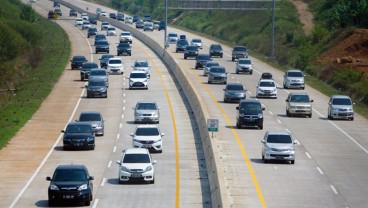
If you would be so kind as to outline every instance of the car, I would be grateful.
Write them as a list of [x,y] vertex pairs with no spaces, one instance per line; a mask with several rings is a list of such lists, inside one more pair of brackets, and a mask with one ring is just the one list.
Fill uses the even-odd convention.
[[179,36],[179,40],[187,40],[187,39],[186,35],[183,34]]
[[198,54],[196,58],[195,69],[205,68],[204,67],[207,61],[212,61],[212,58],[207,54]]
[[49,11],[48,14],[48,19],[54,19],[55,17],[55,16],[53,11]]
[[117,14],[115,13],[109,13],[109,18],[116,19],[117,18]]
[[83,24],[83,19],[81,18],[76,18],[75,21],[75,26],[82,26]]
[[150,31],[153,31],[154,30],[153,23],[151,22],[145,22],[143,27],[143,31],[148,31],[146,30]]
[[289,117],[296,115],[300,115],[305,116],[312,117],[312,103],[313,101],[306,92],[292,92],[290,93],[289,93],[287,98],[286,101],[286,115]]
[[29,3],[36,3],[36,0],[29,0]]
[[94,150],[95,148],[95,132],[94,134],[93,128],[91,124],[87,122],[69,122],[67,125],[65,130],[61,130],[61,131],[64,135],[63,136],[63,148],[64,150],[75,149],[87,149]]
[[142,21],[138,21],[134,24],[136,24],[136,29],[143,29],[144,27],[144,22]]
[[266,132],[264,138],[260,141],[263,143],[262,152],[262,159],[264,163],[267,163],[271,160],[283,160],[290,161],[291,164],[295,164],[295,149],[294,144],[296,144],[296,141],[292,139],[292,138],[291,134],[287,131],[283,130],[270,130]]
[[167,39],[168,43],[176,43],[178,39],[178,34],[174,32],[169,32]]
[[93,36],[97,35],[98,31],[97,32],[97,28],[92,27],[88,28],[87,35],[88,39],[89,38],[92,36]]
[[98,54],[100,52],[104,52],[109,53],[109,44],[107,40],[99,40],[101,41],[97,41],[95,47],[95,53]]
[[163,30],[167,29],[166,28],[166,22],[164,21],[160,21],[158,31]]
[[93,77],[88,80],[88,84],[86,85],[87,91],[87,98],[94,98],[98,97],[107,98],[107,84],[105,79],[103,78],[97,77]]
[[132,65],[133,71],[143,71],[147,74],[147,78],[150,78],[150,69],[151,65],[149,64],[148,60],[136,60],[133,65],[133,67]]
[[143,17],[143,21],[146,22],[152,22],[152,19],[150,15],[144,15]]
[[57,14],[58,16],[62,16],[62,10],[58,8],[55,8],[54,10],[54,14]]
[[134,122],[137,123],[159,123],[160,113],[159,111],[160,109],[154,101],[139,101],[133,109],[134,111]]
[[262,105],[259,100],[255,99],[245,99],[240,101],[238,106],[236,108],[237,112],[236,121],[236,127],[240,130],[243,126],[248,127],[258,127],[259,129],[263,129],[263,111],[266,109]]
[[81,18],[85,21],[89,20],[89,18],[88,14],[84,12],[85,13],[81,13]]
[[264,97],[277,99],[277,86],[274,80],[270,79],[261,79],[256,86],[256,96],[257,98]]
[[153,160],[148,150],[144,148],[130,148],[123,151],[122,157],[117,163],[119,166],[119,171],[118,175],[119,185],[127,182],[131,182],[142,181],[148,183],[154,184],[155,180],[154,173],[154,165],[158,162],[155,160]]
[[132,43],[132,38],[133,40],[131,33],[128,31],[122,31],[119,38],[119,42],[122,43],[126,42],[131,43]]
[[223,49],[221,44],[211,44],[209,48],[209,55],[212,57],[218,57],[222,58],[223,56]]
[[77,11],[73,9],[70,9],[69,14],[70,17],[73,16],[77,17]]
[[261,78],[259,79],[273,79],[272,73],[268,72],[265,72],[261,74]]
[[127,15],[124,19],[124,22],[127,24],[133,24],[133,18],[128,16]]
[[117,57],[112,57],[114,58],[110,58],[107,63],[107,70],[109,74],[123,74],[124,72],[124,67],[122,59]]
[[196,58],[199,52],[199,50],[197,46],[195,46],[187,45],[184,51],[184,59],[188,59],[186,58],[192,57]]
[[225,89],[223,89],[224,91],[224,100],[223,98],[224,103],[233,102],[240,102],[240,100],[242,100],[246,99],[246,91],[247,91],[241,83],[227,83]]
[[106,70],[101,68],[95,68],[91,69],[89,76],[90,78],[99,77],[103,78],[105,80],[106,86],[107,87],[109,87],[109,79],[108,74]]
[[232,51],[232,61],[236,60],[234,59],[244,58],[248,58],[248,51],[246,47],[244,46],[235,46]]
[[295,69],[290,69],[285,72],[283,82],[283,86],[285,89],[294,88],[305,89],[305,84],[304,79],[305,75],[304,74],[301,70]]
[[100,60],[100,67],[103,68],[107,68],[107,66],[109,59],[114,57],[114,55],[110,54],[104,54],[104,56],[103,54],[99,60]]
[[110,23],[105,21],[101,23],[101,32],[102,30],[106,30],[110,27]]
[[77,55],[75,57],[74,55],[70,61],[71,63],[71,68],[72,70],[81,68],[83,63],[84,63],[88,61],[85,56]]
[[160,132],[160,130],[158,126],[154,125],[138,125],[135,130],[135,132],[130,134],[132,138],[132,143],[134,148],[147,148],[149,151],[162,153],[163,149],[163,145],[162,138],[165,134]]
[[350,97],[345,95],[334,95],[330,97],[328,104],[328,119],[332,120],[335,119],[343,119],[354,120],[354,112],[353,105],[356,105],[352,101]]
[[176,53],[180,52],[181,51],[185,51],[186,48],[189,44],[190,43],[186,40],[178,40],[176,43]]
[[141,20],[140,16],[136,15],[133,15],[133,23],[140,21],[141,21]]
[[120,12],[119,12],[116,17],[116,19],[120,21],[124,21],[124,14]]
[[89,20],[85,20],[84,22],[83,20],[82,29],[82,30],[87,29],[91,27],[91,22],[90,24]]
[[218,62],[216,61],[207,61],[204,67],[203,74],[203,76],[208,76],[208,74],[210,70],[211,67],[214,66],[220,66]]
[[103,136],[104,134],[104,120],[101,113],[97,111],[81,111],[79,117],[76,121],[77,122],[83,122],[90,123],[92,126],[95,135]]
[[124,55],[126,55],[131,56],[132,54],[132,48],[130,44],[126,42],[124,43],[119,43],[117,47],[117,56]]
[[73,164],[68,165],[58,165],[55,169],[52,177],[48,176],[46,178],[47,181],[51,181],[48,187],[48,205],[51,207],[58,206],[60,202],[83,202],[85,206],[89,206],[93,198],[93,183],[94,177],[90,175],[88,170],[85,165]]
[[154,20],[153,25],[154,30],[158,30],[160,26],[160,21],[155,21]]
[[129,80],[129,89],[148,89],[148,80],[147,75],[145,71],[133,71],[130,73]]
[[194,45],[201,49],[203,48],[203,44],[201,39],[197,38],[193,38],[191,41],[190,45]]
[[223,84],[227,84],[227,73],[225,67],[221,66],[213,66],[209,68],[211,69],[210,70],[208,74],[208,84],[217,83]]
[[253,74],[253,65],[251,60],[247,58],[239,58],[237,62],[236,63],[236,70],[235,68],[236,74],[240,74],[238,73],[243,72],[250,74],[250,75]]
[[82,70],[81,68],[80,75],[81,81],[84,81],[85,79],[89,79],[89,76],[91,69],[95,68],[99,68],[98,67],[97,63],[93,62],[84,62],[82,65]]
[[103,34],[96,34],[94,41],[94,45],[96,45],[98,41],[102,41],[103,40],[107,41],[107,39],[105,35]]
[[89,20],[91,24],[97,25],[97,18],[93,17],[90,17]]
[[100,8],[96,8],[96,14],[100,14],[102,11],[102,9]]
[[102,16],[106,17],[107,16],[107,12],[105,11],[101,11],[100,14],[100,16]]
[[106,34],[108,36],[116,36],[116,28],[111,26],[107,29]]
[[54,1],[53,3],[53,7],[60,7],[60,3],[58,1]]

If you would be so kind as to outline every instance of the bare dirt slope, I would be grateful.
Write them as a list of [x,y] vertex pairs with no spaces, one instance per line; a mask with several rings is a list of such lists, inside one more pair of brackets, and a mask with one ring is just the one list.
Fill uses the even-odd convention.
[[298,12],[299,17],[300,21],[303,25],[304,32],[307,34],[309,34],[313,28],[314,27],[313,18],[313,14],[309,11],[309,7],[308,4],[300,0],[290,0],[290,1],[295,7]]

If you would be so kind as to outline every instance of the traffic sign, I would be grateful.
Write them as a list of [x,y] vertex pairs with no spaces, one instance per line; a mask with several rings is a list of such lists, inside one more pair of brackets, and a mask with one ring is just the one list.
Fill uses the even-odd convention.
[[207,121],[208,131],[217,132],[218,130],[218,126],[219,122],[218,119],[207,119]]

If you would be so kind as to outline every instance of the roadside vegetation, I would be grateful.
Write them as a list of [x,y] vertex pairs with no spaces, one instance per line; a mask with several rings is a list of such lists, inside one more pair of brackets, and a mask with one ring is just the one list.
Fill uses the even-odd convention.
[[0,148],[4,147],[7,143],[16,133],[32,116],[40,106],[42,102],[49,94],[62,73],[68,60],[70,53],[70,43],[65,33],[57,24],[42,17],[35,13],[31,7],[22,3],[18,0],[3,0],[0,9],[0,78]]

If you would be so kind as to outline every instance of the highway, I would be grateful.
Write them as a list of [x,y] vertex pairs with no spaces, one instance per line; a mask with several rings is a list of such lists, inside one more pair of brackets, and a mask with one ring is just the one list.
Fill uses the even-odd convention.
[[[203,71],[194,69],[194,60],[183,60],[183,53],[175,53],[175,46],[173,43],[167,50],[174,59],[199,94],[211,118],[219,119],[220,130],[211,140],[219,155],[218,167],[222,170],[220,179],[227,203],[224,207],[368,207],[368,180],[366,176],[368,172],[368,136],[367,120],[356,114],[355,121],[327,120],[327,97],[307,85],[306,90],[314,101],[312,118],[296,117],[287,117],[285,111],[285,98],[291,90],[282,89],[282,72],[252,57],[255,71],[253,75],[235,74],[235,62],[231,61],[231,48],[224,46],[224,58],[213,58],[229,71],[228,82],[241,82],[247,89],[247,98],[254,98],[257,82],[262,72],[271,72],[276,82],[280,85],[277,99],[259,99],[265,107],[264,116],[264,129],[235,129],[236,104],[223,103],[223,85],[207,84],[207,78],[202,75]],[[83,89],[84,83],[78,81],[78,71],[68,72],[68,77],[63,76],[73,89],[79,89],[81,99],[71,120],[74,120],[79,111],[92,108],[102,112],[106,120],[106,135],[97,139],[96,151],[60,151],[60,142],[54,149],[30,184],[15,201],[10,193],[7,202],[11,201],[15,207],[47,206],[47,183],[44,178],[50,175],[58,163],[85,163],[95,177],[95,193],[93,207],[193,207],[211,207],[210,188],[207,178],[201,141],[195,121],[187,101],[164,65],[156,55],[135,39],[133,43],[133,57],[123,57],[127,71],[136,58],[146,58],[151,62],[153,68],[148,91],[131,91],[126,89],[127,80],[122,76],[110,76],[109,99],[84,99]],[[134,128],[131,109],[138,99],[155,99],[161,107],[162,113],[160,128],[166,134],[164,138],[164,153],[152,155],[158,162],[156,169],[157,182],[153,185],[117,185],[117,166],[115,162],[119,157],[122,149],[130,146],[129,134]],[[275,129],[288,130],[297,141],[296,152],[296,163],[292,165],[284,162],[263,163],[261,159],[261,141],[266,131]],[[73,47],[73,54],[84,54],[96,61],[100,55],[91,54],[93,51],[79,29],[73,26],[74,22],[65,18],[56,21],[62,25],[70,36],[73,46],[78,42],[78,47]],[[67,0],[82,8],[88,7],[90,11],[95,11],[98,6],[109,12],[114,10],[86,2]],[[163,46],[163,31],[143,32]],[[40,0],[36,4],[44,14],[52,7],[51,1]],[[200,51],[208,54],[208,46],[215,41],[201,37],[204,42],[204,48]],[[190,39],[198,36],[173,28],[168,29],[185,35]],[[116,43],[118,37],[111,37],[109,42]],[[68,9],[62,7],[65,14],[68,14]],[[25,187],[18,184],[19,190]]]

